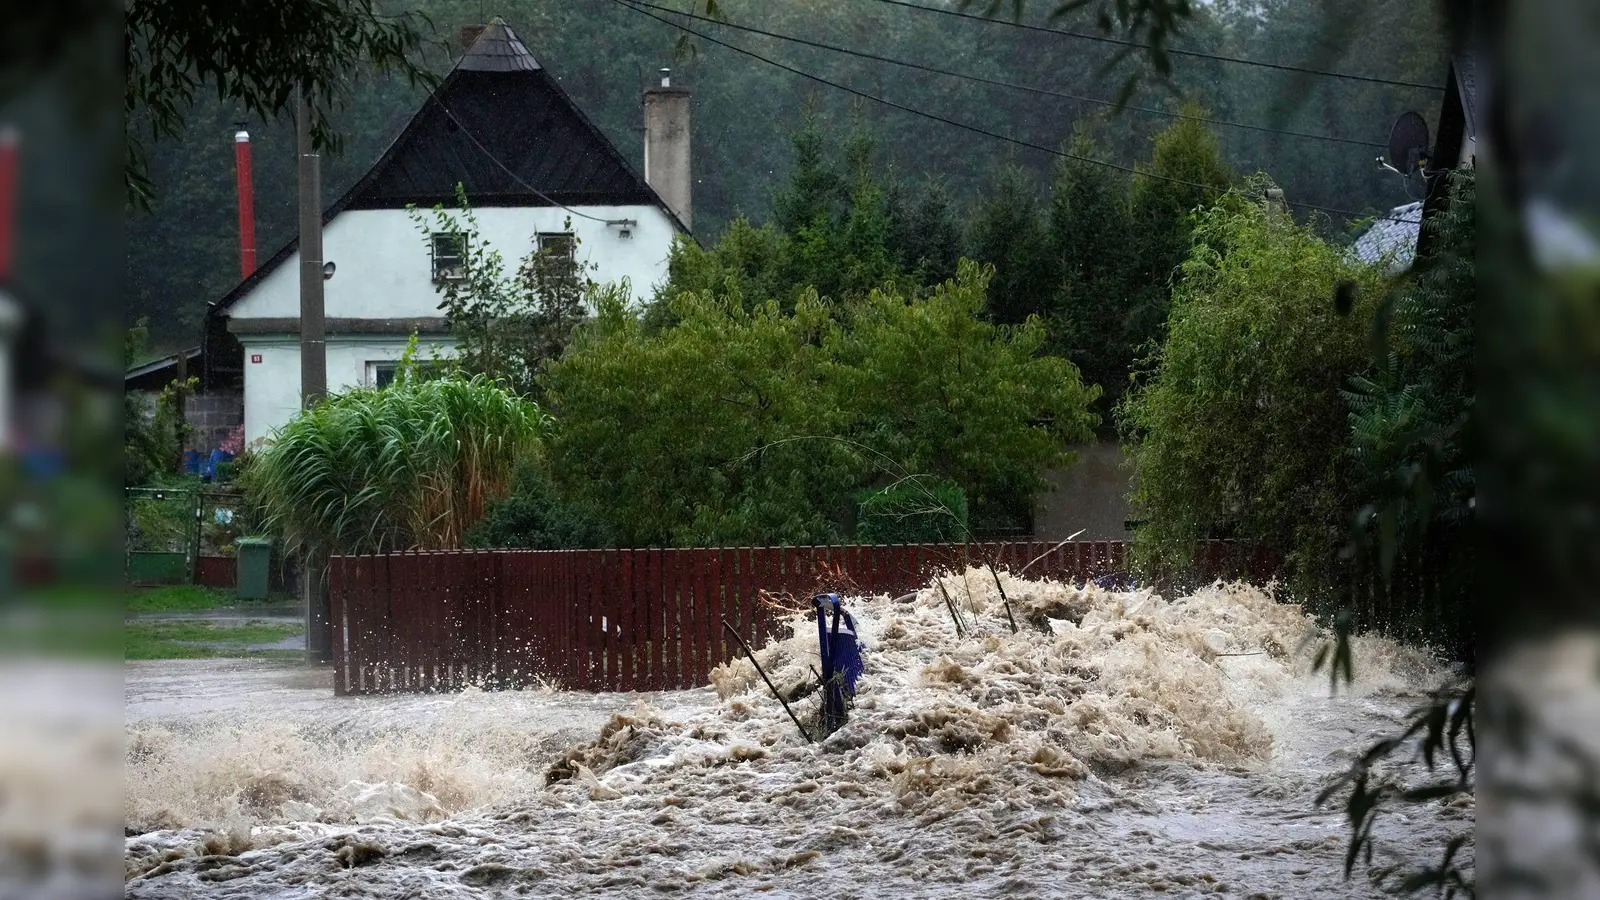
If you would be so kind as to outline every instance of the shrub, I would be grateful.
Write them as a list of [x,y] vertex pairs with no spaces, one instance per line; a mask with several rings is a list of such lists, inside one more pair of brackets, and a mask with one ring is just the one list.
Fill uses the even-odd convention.
[[245,474],[249,494],[263,507],[268,527],[283,538],[286,553],[306,548],[325,553],[365,553],[412,549],[456,549],[491,503],[507,495],[515,465],[538,456],[548,419],[537,405],[519,398],[498,383],[478,377],[419,380],[404,376],[380,390],[360,389],[331,398],[294,418],[249,464]]
[[468,533],[467,546],[482,548],[558,549],[595,548],[613,546],[613,540],[607,528],[588,511],[563,501],[546,472],[534,465],[522,465],[519,469],[509,495],[491,505],[483,518]]

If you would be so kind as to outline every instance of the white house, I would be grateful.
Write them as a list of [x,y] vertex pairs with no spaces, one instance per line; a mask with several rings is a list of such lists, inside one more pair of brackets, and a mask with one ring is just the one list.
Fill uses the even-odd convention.
[[[455,234],[424,234],[407,208],[455,207],[457,184],[462,186],[478,220],[476,239],[499,250],[510,266],[536,248],[569,253],[599,283],[628,279],[639,297],[664,278],[673,237],[686,232],[689,213],[688,92],[663,84],[646,95],[646,177],[642,177],[579,109],[503,20],[497,18],[481,30],[463,31],[469,43],[463,56],[370,171],[324,212],[323,255],[337,269],[325,285],[327,391],[386,384],[412,333],[417,333],[423,355],[452,347],[436,284],[458,275]],[[282,248],[210,309],[212,319],[222,319],[243,350],[243,407],[246,444],[269,435],[300,410],[299,265],[296,241]]]

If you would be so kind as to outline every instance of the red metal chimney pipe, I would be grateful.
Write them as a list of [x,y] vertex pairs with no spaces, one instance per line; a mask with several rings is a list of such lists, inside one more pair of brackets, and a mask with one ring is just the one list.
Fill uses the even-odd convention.
[[253,208],[253,194],[250,140],[247,132],[241,127],[235,136],[235,150],[237,177],[241,278],[248,278],[256,267],[256,250]]
[[13,262],[15,223],[15,190],[18,159],[18,135],[15,129],[8,125],[0,127],[0,283],[10,278]]

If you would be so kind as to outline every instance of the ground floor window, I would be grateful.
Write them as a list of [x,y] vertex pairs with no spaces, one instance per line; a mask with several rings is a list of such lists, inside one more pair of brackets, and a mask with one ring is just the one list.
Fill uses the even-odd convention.
[[[397,360],[367,361],[365,382],[368,387],[380,389],[392,384],[401,363]],[[418,375],[424,378],[438,377],[445,370],[431,360],[414,360],[413,364]]]

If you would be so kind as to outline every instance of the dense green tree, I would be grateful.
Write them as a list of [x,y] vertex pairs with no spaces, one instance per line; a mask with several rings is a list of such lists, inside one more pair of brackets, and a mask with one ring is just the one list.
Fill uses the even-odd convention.
[[1051,317],[1056,313],[1054,303],[1059,276],[1057,261],[1050,251],[1048,231],[1036,184],[1029,173],[1018,165],[1008,165],[1000,169],[991,188],[983,194],[973,210],[968,238],[968,251],[972,258],[994,266],[996,273],[989,291],[988,313],[996,323],[1020,324],[1030,316]]
[[808,109],[802,118],[801,125],[789,138],[793,151],[793,165],[787,184],[777,189],[773,196],[773,223],[783,232],[796,236],[806,229],[837,220],[847,183],[827,150],[827,137],[813,110]]
[[[1234,178],[1221,154],[1216,134],[1205,125],[1193,119],[1180,119],[1161,131],[1153,140],[1151,158],[1139,167],[1130,187],[1130,202],[1138,261],[1137,276],[1144,287],[1130,312],[1129,331],[1136,343],[1156,339],[1166,315],[1173,282],[1180,276],[1182,263],[1188,255],[1193,212],[1216,201],[1229,187]],[[1182,109],[1187,116],[1205,116],[1207,111],[1191,104]]]
[[713,246],[706,247],[686,238],[676,241],[668,257],[668,278],[660,285],[646,317],[646,323],[657,325],[676,321],[670,310],[672,300],[680,294],[721,290],[729,284],[736,285],[737,294],[747,302],[774,298],[787,309],[792,309],[799,292],[786,278],[791,266],[787,259],[792,250],[790,237],[769,223],[758,227],[742,217],[732,221]]
[[[1136,549],[1147,564],[1182,564],[1198,538],[1230,537],[1285,554],[1294,589],[1319,600],[1342,581],[1336,570],[1356,497],[1354,468],[1347,450],[1350,420],[1340,392],[1349,374],[1362,368],[1367,352],[1365,323],[1383,290],[1381,276],[1281,213],[1257,203],[1228,202],[1216,204],[1199,216],[1194,246],[1174,294],[1170,322],[1153,377],[1136,387],[1121,409],[1137,477],[1134,499],[1146,523],[1136,534]],[[1331,299],[1340,283],[1348,283],[1357,314],[1340,317]]]
[[1377,326],[1384,353],[1351,381],[1346,397],[1351,407],[1351,448],[1362,509],[1359,515],[1364,548],[1380,573],[1391,576],[1397,567],[1440,580],[1430,604],[1408,603],[1417,620],[1397,624],[1412,636],[1461,648],[1468,639],[1462,607],[1472,587],[1471,520],[1476,489],[1470,428],[1476,400],[1475,378],[1476,248],[1474,179],[1468,170],[1455,175],[1448,209],[1425,225],[1436,235],[1411,277],[1400,283]]
[[832,326],[826,309],[813,293],[802,297],[791,314],[772,301],[750,305],[731,285],[718,292],[678,294],[670,301],[677,325],[654,332],[644,327],[639,315],[614,296],[601,298],[594,322],[580,332],[569,353],[545,372],[545,386],[561,424],[551,443],[556,482],[576,504],[596,510],[624,546],[756,542],[818,543],[837,536],[829,511],[855,481],[856,470],[837,445],[797,443],[796,438],[837,433],[837,412],[818,386],[821,333]]
[[898,194],[899,210],[891,219],[895,229],[891,239],[899,267],[923,283],[937,283],[953,278],[964,249],[964,233],[948,188],[940,179],[929,177],[913,193],[903,190]]
[[1025,526],[1044,471],[1070,463],[1069,444],[1087,439],[1096,420],[1087,410],[1099,391],[1083,385],[1074,366],[1063,358],[1043,354],[1048,333],[1037,319],[1015,327],[986,322],[985,299],[994,272],[971,262],[962,262],[956,279],[936,286],[925,299],[911,300],[897,293],[879,291],[847,309],[842,328],[831,333],[827,346],[837,365],[830,380],[849,419],[852,438],[890,457],[908,473],[931,474],[954,483],[966,493],[975,524]]
[[[1075,362],[1086,380],[1103,388],[1102,408],[1109,410],[1124,393],[1141,336],[1135,329],[1134,302],[1141,295],[1135,277],[1140,262],[1131,213],[1127,180],[1114,170],[1077,159],[1064,159],[1057,167],[1050,206],[1050,239],[1061,270],[1057,307],[1061,320],[1057,348]],[[1068,148],[1075,157],[1097,159],[1102,152],[1089,128],[1079,128]]]
[[590,512],[565,501],[557,490],[543,461],[529,461],[519,466],[507,496],[489,506],[484,516],[467,534],[467,546],[482,548],[545,549],[574,549],[612,546],[613,540],[608,529]]

